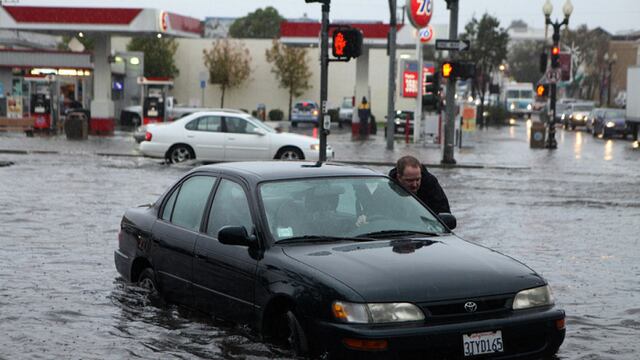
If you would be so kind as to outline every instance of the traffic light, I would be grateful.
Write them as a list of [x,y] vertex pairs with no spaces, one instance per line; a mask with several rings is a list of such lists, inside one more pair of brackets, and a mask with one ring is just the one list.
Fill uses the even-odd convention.
[[551,60],[551,64],[552,68],[558,68],[559,66],[559,61],[560,49],[558,46],[554,46],[552,49]]
[[538,97],[547,97],[549,94],[549,85],[547,84],[538,84],[536,88],[536,93]]
[[446,61],[442,63],[440,68],[441,72],[443,78],[457,78],[466,79],[475,77],[475,73],[476,69],[474,63],[466,62],[450,61]]
[[433,73],[427,73],[425,79],[424,93],[422,99],[422,103],[423,107],[429,110],[437,110],[439,103],[439,92],[440,88],[439,79],[439,73],[431,74]]
[[332,53],[335,58],[345,59],[356,58],[360,56],[362,52],[362,46],[363,36],[359,29],[352,28],[338,28],[333,33]]

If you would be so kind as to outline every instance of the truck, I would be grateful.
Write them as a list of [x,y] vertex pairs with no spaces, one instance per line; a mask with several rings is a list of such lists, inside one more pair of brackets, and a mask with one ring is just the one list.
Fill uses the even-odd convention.
[[501,101],[508,115],[513,118],[530,118],[533,110],[534,95],[533,88],[534,88],[532,83],[524,83],[513,82],[504,84],[501,95]]
[[630,128],[634,142],[634,146],[638,147],[638,131],[640,127],[640,67],[629,67],[627,70],[627,80],[626,103],[626,118],[625,120],[628,128]]

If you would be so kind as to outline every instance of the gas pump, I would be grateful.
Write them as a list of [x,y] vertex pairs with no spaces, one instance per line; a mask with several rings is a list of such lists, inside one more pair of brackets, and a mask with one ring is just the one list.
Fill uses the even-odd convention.
[[53,88],[53,79],[50,75],[46,77],[25,77],[25,80],[30,82],[30,96],[29,111],[31,116],[35,119],[34,130],[39,131],[49,131],[53,129],[54,117]]
[[173,80],[166,78],[152,78],[138,77],[138,84],[141,85],[142,112],[143,124],[147,124],[167,121],[168,109],[168,100],[167,98],[169,87],[173,85]]

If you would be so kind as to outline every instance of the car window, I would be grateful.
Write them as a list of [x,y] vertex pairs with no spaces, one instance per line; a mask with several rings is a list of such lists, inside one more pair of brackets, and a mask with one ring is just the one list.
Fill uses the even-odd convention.
[[265,214],[272,236],[276,241],[292,237],[307,236],[334,236],[338,237],[363,235],[372,232],[392,230],[420,231],[442,233],[447,231],[435,217],[417,200],[401,187],[391,180],[383,177],[356,178],[302,179],[263,183],[260,187],[260,194],[264,207]]
[[315,109],[316,107],[316,105],[314,103],[310,102],[299,102],[301,103],[296,103],[294,106],[295,109],[301,111],[311,111]]
[[185,129],[190,130],[197,130],[198,122],[199,122],[199,118],[198,118],[189,122],[185,125]]
[[617,110],[613,111],[607,111],[605,115],[605,118],[610,119],[619,118],[623,118],[625,117],[625,113],[622,111]]
[[226,132],[230,133],[247,134],[252,134],[256,126],[244,119],[236,117],[225,117]]
[[176,225],[184,227],[195,231],[199,230],[205,207],[216,178],[209,176],[193,176],[184,182],[181,186],[177,197],[175,201],[174,209],[171,218],[171,222]]
[[221,117],[217,116],[205,116],[200,118],[197,126],[197,130],[200,131],[216,132],[220,132],[222,127],[222,122]]
[[165,204],[163,210],[162,217],[161,217],[163,220],[170,221],[175,202],[175,200],[179,191],[179,187],[178,189],[174,190],[168,200]]
[[218,233],[222,227],[229,226],[240,226],[244,227],[247,233],[251,234],[253,230],[253,223],[251,217],[249,205],[247,197],[242,187],[238,184],[229,180],[222,179],[214,198],[209,216],[207,230],[207,234],[213,237],[217,238]]

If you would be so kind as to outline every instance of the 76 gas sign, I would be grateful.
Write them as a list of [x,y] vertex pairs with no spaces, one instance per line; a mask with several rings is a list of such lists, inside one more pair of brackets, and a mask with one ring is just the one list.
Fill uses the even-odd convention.
[[419,29],[425,28],[429,23],[433,13],[433,0],[407,0],[406,5],[407,13],[409,20],[413,26]]

